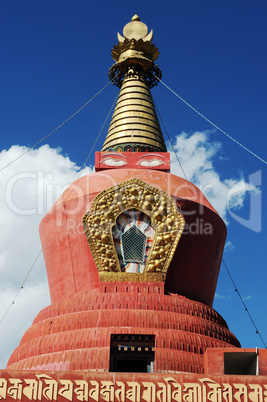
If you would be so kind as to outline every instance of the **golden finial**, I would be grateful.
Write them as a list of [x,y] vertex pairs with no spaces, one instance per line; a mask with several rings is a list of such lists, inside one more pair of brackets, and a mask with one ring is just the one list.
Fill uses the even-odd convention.
[[150,88],[158,83],[155,75],[161,79],[161,71],[154,63],[157,59],[159,55],[158,48],[152,43],[153,35],[153,29],[148,34],[148,28],[146,24],[140,21],[139,15],[135,14],[130,22],[125,25],[123,29],[123,36],[119,33],[117,34],[118,38],[118,45],[115,45],[112,51],[112,57],[116,63],[112,67],[110,70],[109,76],[113,83],[119,86],[121,86],[123,76],[128,70],[129,66],[137,66],[145,72]]

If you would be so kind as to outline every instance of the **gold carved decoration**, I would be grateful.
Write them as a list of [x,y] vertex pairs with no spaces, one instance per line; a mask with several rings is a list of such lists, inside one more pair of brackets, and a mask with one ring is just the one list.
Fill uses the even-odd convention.
[[124,282],[161,282],[165,280],[166,275],[165,273],[155,272],[134,273],[130,272],[99,272],[100,279],[101,281]]
[[[134,178],[109,188],[101,192],[94,200],[90,211],[83,216],[83,225],[87,239],[101,279],[107,281],[159,281],[164,280],[168,268],[171,261],[184,228],[185,221],[183,216],[178,212],[176,204],[172,197],[166,193],[138,179]],[[112,235],[112,229],[116,222],[117,217],[122,213],[130,209],[136,209],[141,211],[150,217],[152,226],[155,230],[155,234],[152,246],[144,268],[144,272],[139,274],[121,272],[120,266]]]

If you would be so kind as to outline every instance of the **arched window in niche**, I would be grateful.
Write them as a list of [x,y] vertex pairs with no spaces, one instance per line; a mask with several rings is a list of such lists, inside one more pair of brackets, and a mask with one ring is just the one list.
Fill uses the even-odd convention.
[[147,259],[153,242],[155,231],[151,224],[150,217],[141,211],[134,209],[130,209],[119,215],[113,228],[112,232],[115,246],[119,260],[122,273],[123,272],[142,273],[144,270],[145,264]]

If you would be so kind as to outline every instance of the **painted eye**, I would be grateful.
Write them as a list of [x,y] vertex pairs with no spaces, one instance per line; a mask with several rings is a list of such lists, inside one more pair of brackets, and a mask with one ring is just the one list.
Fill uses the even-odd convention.
[[145,167],[155,167],[166,164],[165,163],[165,159],[162,155],[152,154],[146,154],[141,156],[137,164]]
[[153,159],[147,160],[149,159],[145,160],[146,159],[139,161],[139,165],[149,167],[154,167],[159,166],[164,164],[164,162],[158,159]]
[[122,166],[127,165],[127,162],[124,160],[116,158],[106,158],[101,161],[101,163],[109,166]]

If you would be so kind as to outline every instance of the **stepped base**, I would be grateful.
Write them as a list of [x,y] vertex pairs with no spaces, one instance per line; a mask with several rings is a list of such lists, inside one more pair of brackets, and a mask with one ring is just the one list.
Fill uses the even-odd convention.
[[[164,283],[146,283],[114,282],[112,283],[101,283],[99,289],[88,292],[80,292],[67,299],[57,302],[41,311],[23,337],[18,348],[12,353],[6,369],[19,370],[88,370],[105,372],[112,371],[126,360],[133,366],[140,361],[145,362],[150,360],[149,369],[155,373],[166,372],[179,372],[204,373],[204,353],[207,348],[219,348],[240,347],[239,342],[229,330],[223,318],[214,310],[206,305],[175,294],[164,295]],[[111,335],[117,339],[117,343],[111,346]],[[115,366],[111,366],[111,361],[115,362]],[[149,338],[151,343],[146,343]]]

